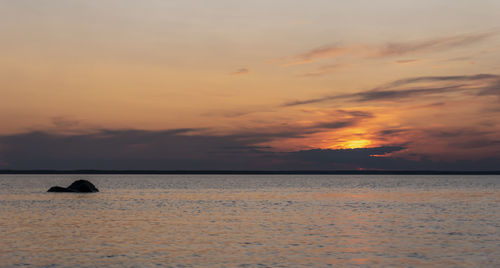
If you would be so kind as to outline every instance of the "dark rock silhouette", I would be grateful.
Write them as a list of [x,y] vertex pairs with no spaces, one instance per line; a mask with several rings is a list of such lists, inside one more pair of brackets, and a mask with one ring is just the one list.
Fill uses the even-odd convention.
[[67,188],[58,186],[54,186],[49,189],[48,192],[65,192],[84,193],[99,192],[99,190],[90,182],[86,180],[78,180],[74,182],[68,187]]
[[73,191],[68,189],[68,188],[58,186],[54,186],[52,187],[47,191],[50,192],[75,192]]

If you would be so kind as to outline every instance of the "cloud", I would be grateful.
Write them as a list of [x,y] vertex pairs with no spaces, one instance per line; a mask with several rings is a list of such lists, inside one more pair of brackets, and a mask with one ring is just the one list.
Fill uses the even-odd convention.
[[443,138],[456,138],[471,137],[475,137],[482,136],[489,133],[490,132],[480,131],[470,127],[469,128],[449,129],[429,129],[423,130],[428,135],[432,137]]
[[[191,131],[187,129],[176,129],[165,131],[125,130],[103,130],[90,134],[79,134],[63,135],[44,132],[30,132],[0,137],[0,141],[5,147],[1,154],[5,168],[16,169],[134,169],[171,170],[182,169],[186,170],[215,169],[241,170],[262,169],[295,169],[322,168],[333,169],[335,162],[344,163],[349,159],[361,165],[375,153],[397,150],[398,148],[377,148],[362,150],[332,150],[307,152],[303,151],[293,153],[279,152],[271,152],[269,147],[255,145],[255,142],[272,138],[271,135],[261,135],[261,138],[250,138],[251,134],[228,135],[218,136],[195,134],[185,135]],[[321,156],[327,154],[328,160],[332,165],[329,167]],[[317,156],[317,165],[309,162]]]
[[330,116],[334,116],[338,119],[336,120],[316,123],[308,128],[311,129],[337,129],[355,126],[361,123],[366,119],[370,119],[376,117],[372,113],[365,111],[351,110],[347,110],[337,109],[330,114]]
[[[379,86],[369,90],[350,94],[345,94],[331,95],[318,98],[314,98],[303,100],[297,100],[283,104],[283,106],[293,106],[316,103],[327,101],[343,99],[343,100],[363,102],[372,101],[398,101],[413,97],[429,96],[439,94],[444,94],[456,92],[471,91],[475,91],[477,96],[486,95],[498,95],[500,84],[500,76],[491,74],[479,74],[467,76],[427,76],[410,78],[398,80]],[[414,86],[410,88],[404,87],[405,86],[423,82],[429,82],[434,83],[447,82],[448,84],[428,85]],[[473,82],[477,84],[468,83]]]
[[275,111],[275,109],[276,108],[267,106],[261,105],[253,105],[255,106],[240,107],[236,110],[227,110],[215,109],[211,111],[200,114],[203,116],[214,117],[219,117],[232,118],[241,117],[252,114],[261,113],[270,113]]
[[397,146],[388,146],[386,147],[350,149],[320,149],[302,150],[288,153],[281,156],[287,161],[296,165],[300,169],[323,170],[352,170],[361,168],[378,169],[398,169],[394,166],[391,167],[390,162],[394,161],[393,159],[385,160],[381,160],[373,155],[381,155],[402,150],[405,148]]
[[362,92],[345,97],[351,97],[358,101],[364,102],[369,101],[374,101],[401,100],[414,97],[423,96],[428,96],[438,94],[456,92],[465,90],[459,85],[453,86],[438,87],[424,88],[416,88],[401,90],[381,90]]
[[305,77],[320,76],[325,75],[332,72],[343,68],[349,66],[346,64],[332,64],[328,65],[325,65],[318,67],[315,71],[309,72],[299,75],[300,76]]
[[[0,144],[4,145],[2,152],[3,158],[10,168],[25,169],[29,168],[66,169],[171,169],[218,169],[228,160],[232,163],[238,162],[227,158],[224,153],[234,153],[235,148],[239,148],[240,152],[247,151],[254,144],[229,136],[215,136],[196,134],[188,135],[192,129],[176,129],[164,131],[130,130],[113,130],[103,129],[93,133],[81,134],[63,135],[45,132],[32,132],[0,137]],[[251,153],[246,157],[251,159]]]
[[239,69],[238,69],[230,73],[230,75],[240,75],[249,74],[250,72],[250,70],[246,68],[241,68]]
[[408,142],[405,146],[413,154],[420,157],[426,156],[436,161],[441,160],[453,161],[466,160],[475,161],[481,159],[498,159],[500,155],[500,138],[498,135],[498,129],[493,125],[487,126],[478,122],[477,124],[466,124],[462,126],[457,126],[458,120],[452,124],[447,126],[444,124],[430,124],[426,126],[411,129],[406,133]]
[[350,120],[340,121],[336,121],[320,123],[314,125],[315,128],[334,129],[336,129],[348,127],[356,125],[359,121],[357,120],[352,119]]
[[[0,136],[0,159],[6,168],[23,169],[192,169],[273,169],[268,158],[281,159],[266,143],[278,140],[304,138],[312,134],[350,127],[361,123],[365,120],[374,117],[370,112],[340,109],[331,111],[329,115],[335,119],[306,124],[284,125],[273,125],[261,128],[245,129],[227,134],[208,134],[208,130],[195,128],[186,128],[157,131],[126,129],[96,129],[85,131],[61,132],[55,131],[34,131],[10,135]],[[295,166],[285,166],[289,169]]]
[[[401,56],[426,52],[431,52],[448,50],[459,47],[467,46],[487,39],[497,34],[497,31],[489,31],[489,32],[469,34],[463,34],[429,39],[403,42],[390,42],[385,44],[377,45],[368,44],[344,46],[334,45],[328,45],[312,49],[296,56],[291,60],[284,64],[286,66],[311,63],[317,61],[347,55],[361,56],[363,58],[377,58]],[[398,63],[406,63],[416,61],[414,60],[399,61]]]
[[437,82],[446,81],[459,82],[470,81],[483,80],[498,79],[500,78],[498,75],[488,74],[478,74],[474,75],[470,75],[450,76],[429,76],[415,77],[397,80],[381,86],[374,88],[374,90],[378,90],[397,87],[397,86],[401,86],[411,84],[422,82]]
[[400,56],[414,53],[446,50],[471,44],[482,41],[497,34],[495,32],[486,32],[488,33],[469,34],[465,34],[431,39],[427,40],[410,42],[391,42],[379,47],[374,48],[376,52],[371,56],[375,57],[379,57]]
[[407,59],[405,60],[398,60],[394,63],[402,64],[413,63],[419,61],[418,59]]
[[325,120],[305,125],[285,125],[269,126],[262,128],[237,132],[227,136],[239,140],[243,140],[252,144],[260,144],[279,139],[300,138],[304,138],[310,135],[317,133],[351,127],[360,124],[366,120],[374,117],[373,113],[362,111],[338,109],[330,113],[328,117],[334,117],[336,120]]
[[384,155],[404,150],[404,146],[384,146],[372,148],[352,149],[319,149],[301,150],[289,152],[271,151],[269,147],[257,145],[254,142],[273,138],[261,132],[261,138],[252,138],[253,133],[241,133],[237,135],[223,135],[219,136],[199,134],[190,134],[192,129],[177,129],[162,131],[132,130],[108,130],[104,129],[93,133],[64,135],[45,132],[29,132],[0,137],[0,144],[5,145],[0,153],[3,167],[11,169],[112,169],[165,170],[350,170],[359,168],[396,170],[401,169],[460,169],[474,169],[479,166],[483,169],[495,169],[497,162],[492,161],[460,162],[460,166],[455,163],[434,162],[423,158],[419,161],[388,157],[374,157],[374,155]]
[[469,61],[473,59],[473,57],[471,56],[463,56],[459,57],[456,57],[442,60],[445,62],[449,62],[462,61]]
[[389,136],[398,135],[400,134],[408,131],[408,129],[393,128],[391,129],[386,129],[379,131],[378,136]]
[[500,144],[500,140],[496,139],[496,140],[485,139],[481,139],[473,138],[475,139],[470,139],[465,141],[454,143],[451,145],[464,149],[474,149],[488,147],[495,146],[499,146]]
[[[225,135],[201,134],[198,129],[176,129],[160,131],[140,130],[117,130],[103,129],[89,133],[58,134],[39,131],[0,136],[0,160],[2,168],[15,169],[98,169],[111,170],[116,169],[135,170],[342,170],[363,168],[367,169],[410,170],[497,170],[499,157],[477,158],[470,160],[437,161],[424,155],[414,154],[416,160],[398,157],[397,153],[405,152],[411,144],[403,145],[380,146],[372,148],[346,149],[314,149],[291,151],[277,151],[267,145],[259,145],[264,141],[300,136],[315,131],[321,131],[322,127],[335,129],[351,126],[356,119],[352,121],[347,120],[319,123],[307,128],[298,128],[285,130],[245,132]],[[460,129],[454,130],[439,129],[429,132],[430,136],[449,140],[456,147],[463,150],[489,148],[493,146],[500,147],[500,140],[482,138],[489,133],[470,129]],[[393,128],[380,131],[385,135],[405,134],[410,129]],[[360,118],[372,116],[360,113]],[[389,157],[375,157],[381,155],[392,155]]]
[[328,46],[319,47],[296,56],[294,60],[284,65],[287,65],[285,66],[303,64],[326,58],[330,58],[348,53],[349,48],[344,47],[340,47],[336,45],[326,45]]
[[484,96],[491,95],[500,97],[500,79],[498,79],[498,80],[490,85],[487,86],[480,90],[481,91],[477,94],[480,96]]
[[76,127],[81,123],[77,120],[73,120],[63,117],[53,117],[52,120],[53,125],[58,128],[62,128],[67,129]]

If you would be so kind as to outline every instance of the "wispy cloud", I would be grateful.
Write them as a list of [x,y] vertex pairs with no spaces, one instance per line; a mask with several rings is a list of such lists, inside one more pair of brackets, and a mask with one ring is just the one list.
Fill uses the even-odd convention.
[[[374,117],[372,113],[366,111],[337,109],[329,113],[326,120],[325,119],[307,124],[298,124],[274,125],[237,132],[230,134],[232,138],[250,141],[253,143],[263,143],[278,139],[293,138],[302,138],[317,133],[351,127],[358,125]],[[332,120],[327,118],[335,118]]]
[[299,75],[299,76],[306,77],[319,76],[328,74],[348,66],[347,64],[343,64],[337,63],[338,64],[333,64],[325,65],[318,67],[316,70]]
[[[369,44],[362,44],[345,46],[333,45],[328,45],[312,49],[296,56],[291,60],[287,61],[284,65],[286,66],[310,63],[324,59],[328,59],[350,54],[356,56],[360,56],[363,58],[376,58],[402,56],[426,52],[431,52],[447,50],[459,47],[467,46],[487,39],[497,34],[497,31],[489,31],[489,32],[469,34],[465,34],[434,38],[425,40],[407,41],[399,42],[395,41],[377,45]],[[415,60],[404,60],[398,63],[407,63]]]
[[395,61],[395,63],[400,64],[405,64],[417,62],[420,60],[416,59],[407,59],[405,60],[399,60]]
[[250,74],[251,71],[249,69],[245,68],[240,68],[230,73],[230,75],[239,75]]
[[345,54],[349,52],[350,48],[346,47],[341,47],[337,45],[329,45],[317,48],[316,48],[296,56],[293,60],[285,64],[286,66],[302,64],[313,62],[320,59],[329,58]]
[[494,80],[500,78],[498,75],[490,74],[477,74],[475,75],[469,75],[447,76],[428,76],[414,77],[396,80],[392,82],[377,87],[373,90],[378,90],[392,88],[405,85],[417,83],[422,82],[439,82],[443,81],[460,82],[468,81],[487,80]]
[[[421,96],[428,96],[432,95],[473,90],[478,95],[498,95],[500,86],[500,76],[489,74],[479,74],[468,76],[431,76],[417,77],[398,80],[377,87],[369,90],[350,94],[345,94],[331,95],[318,98],[314,98],[303,100],[298,100],[286,103],[282,106],[293,106],[316,103],[327,101],[343,99],[346,100],[363,102],[370,101],[381,101],[394,100],[398,101],[407,98]],[[452,84],[440,85],[427,85],[415,86],[408,88],[405,86],[423,82],[447,82]],[[476,84],[471,84],[467,82],[476,82]]]
[[381,130],[378,132],[378,136],[383,136],[381,137],[389,136],[398,135],[407,131],[408,131],[408,129],[402,128],[391,128],[389,129],[385,129]]
[[375,47],[374,57],[379,57],[398,56],[421,52],[434,51],[439,51],[468,45],[482,41],[496,34],[496,32],[486,32],[488,33],[466,34],[444,37],[412,42],[394,42],[388,43],[379,47]]

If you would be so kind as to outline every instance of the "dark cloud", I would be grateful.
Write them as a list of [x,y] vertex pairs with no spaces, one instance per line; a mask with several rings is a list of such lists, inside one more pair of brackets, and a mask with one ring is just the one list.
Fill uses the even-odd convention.
[[[259,145],[276,139],[303,138],[314,133],[343,128],[358,124],[374,115],[361,111],[338,110],[331,113],[336,119],[329,121],[325,121],[308,126],[298,125],[282,125],[243,130],[232,134],[221,135],[201,134],[207,130],[192,128],[186,128],[161,131],[97,129],[92,131],[76,131],[70,132],[64,131],[60,134],[53,133],[46,131],[36,131],[14,135],[0,136],[0,160],[9,164],[9,167],[18,168],[78,169],[83,168],[112,169],[232,169],[265,168],[266,158],[270,157],[269,148]],[[234,158],[234,154],[241,157]]]
[[209,112],[207,112],[200,115],[205,116],[214,117],[212,116],[219,117],[232,118],[241,117],[252,114],[261,113],[267,113],[274,112],[275,108],[267,106],[250,106],[246,107],[241,107],[237,109],[239,110],[219,110],[215,109]]
[[340,95],[334,95],[332,96],[327,96],[319,98],[315,98],[303,100],[299,100],[288,102],[287,102],[281,106],[283,106],[287,107],[288,106],[293,106],[302,105],[306,104],[317,103],[330,100],[338,99],[339,96],[342,96]]
[[247,161],[253,157],[251,151],[253,144],[242,139],[228,136],[213,136],[188,134],[192,129],[175,129],[166,131],[122,130],[102,130],[89,134],[61,135],[43,132],[33,132],[0,137],[0,142],[3,146],[2,154],[4,161],[8,163],[9,167],[22,169],[31,168],[66,169],[86,168],[109,169],[215,169],[225,166],[226,160],[238,167],[238,159],[225,158],[225,153],[234,154],[236,148],[245,154]]
[[[253,134],[246,134],[218,136],[195,134],[189,134],[192,129],[176,129],[165,131],[123,130],[103,130],[90,134],[61,135],[44,132],[32,132],[0,137],[0,143],[3,149],[0,153],[5,168],[18,169],[182,169],[190,170],[211,169],[289,169],[311,168],[315,166],[309,163],[312,158],[304,151],[292,153],[280,152],[270,152],[268,147],[258,145],[254,143],[275,138],[272,134],[261,133],[260,137]],[[336,161],[344,163],[346,159],[350,159],[360,165],[372,154],[394,149],[385,147],[385,149],[353,150],[327,150],[328,161]],[[315,156],[325,153],[312,151]],[[316,167],[328,168],[323,164]],[[279,133],[280,137],[287,134]]]
[[[283,106],[292,106],[322,102],[327,101],[344,99],[350,101],[359,101],[363,102],[370,101],[388,101],[392,100],[397,101],[413,97],[427,96],[457,92],[470,91],[475,91],[477,96],[486,95],[499,95],[500,83],[500,76],[491,74],[479,74],[468,76],[428,76],[403,79],[394,81],[369,90],[350,94],[346,94],[332,95],[319,98],[315,98],[304,100],[299,100],[285,103]],[[439,83],[446,82],[453,84],[441,85],[430,85],[414,86],[410,88],[404,86],[420,83]],[[477,83],[471,85],[470,83]]]
[[387,129],[379,131],[378,136],[391,136],[398,135],[400,134],[408,131],[408,129],[400,129],[397,128],[393,129]]
[[425,104],[418,107],[436,107],[445,106],[446,104],[446,102],[433,102],[435,103]]
[[358,93],[348,96],[358,101],[368,101],[387,100],[391,100],[395,99],[399,100],[417,96],[430,95],[445,93],[456,92],[464,90],[461,86],[447,86],[443,87],[419,88],[406,89],[404,90],[376,90]]
[[292,138],[303,138],[309,135],[321,132],[344,128],[354,126],[360,124],[366,120],[375,117],[372,113],[364,111],[354,110],[348,110],[338,109],[330,112],[330,117],[336,119],[327,121],[323,121],[309,125],[283,125],[271,126],[263,128],[248,129],[242,132],[235,133],[228,136],[229,137],[240,140],[244,140],[251,143],[262,143],[277,139]]
[[374,117],[373,113],[366,111],[354,110],[350,110],[338,109],[334,112],[341,114],[348,115],[355,117],[362,118],[372,118]]
[[[352,149],[340,149],[336,150],[328,149],[320,149],[304,150],[288,153],[283,157],[292,162],[299,163],[307,169],[321,169],[325,170],[332,169],[344,169],[373,168],[377,168],[377,162],[381,162],[373,155],[381,155],[405,149],[403,147],[395,146],[391,146],[389,147],[366,148]],[[393,170],[396,167],[392,167]]]
[[314,125],[315,128],[319,128],[336,129],[343,128],[356,125],[358,122],[358,120],[346,120],[344,121],[337,121],[321,123]]
[[[219,136],[199,134],[196,129],[175,129],[166,131],[124,130],[101,130],[93,133],[64,135],[42,132],[31,132],[0,137],[0,160],[2,168],[15,169],[71,169],[180,170],[342,170],[363,168],[367,169],[408,170],[450,170],[491,170],[498,169],[498,158],[472,161],[437,162],[421,157],[419,161],[388,157],[375,157],[404,150],[405,146],[392,146],[372,148],[331,150],[327,149],[317,149],[288,152],[272,152],[269,147],[256,145],[261,141],[268,140],[285,135],[297,136],[302,134],[278,133],[274,135],[266,133],[242,133],[235,135],[223,135]],[[386,134],[394,133],[398,131],[388,130]],[[482,147],[488,145],[478,141]]]
[[463,91],[466,89],[458,85],[453,86],[436,87],[424,88],[415,88],[400,90],[372,90],[350,94],[346,94],[327,96],[320,98],[315,98],[311,99],[294,101],[285,103],[283,106],[294,106],[306,104],[317,103],[327,101],[344,99],[344,100],[364,102],[371,101],[379,101],[396,100],[400,100],[412,97],[447,93]]
[[477,137],[487,135],[493,133],[490,131],[478,130],[474,128],[470,127],[469,128],[449,129],[426,129],[422,130],[426,135],[430,137],[443,138],[454,138],[465,137],[463,138],[472,137]]
[[453,147],[464,149],[475,149],[480,148],[491,147],[495,146],[496,147],[500,145],[500,140],[494,140],[482,138],[480,139],[473,137],[469,137],[469,139],[464,141],[453,143],[452,144]]
[[325,122],[316,123],[316,124],[310,127],[310,128],[314,129],[318,128],[333,129],[337,129],[354,126],[362,122],[363,120],[373,118],[374,116],[372,113],[364,111],[355,111],[357,110],[349,111],[340,109],[335,111],[338,117],[347,117],[343,119]]
[[491,95],[500,97],[500,80],[499,78],[496,82],[481,89],[478,95],[482,96]]
[[490,128],[492,125],[479,124],[487,127],[489,129],[469,127],[465,128],[431,129],[425,129],[421,130],[428,138],[441,141],[446,143],[448,148],[456,150],[461,150],[465,153],[471,153],[473,149],[480,149],[483,155],[500,152],[500,140],[496,131]]
[[403,79],[396,80],[387,84],[375,88],[372,90],[379,90],[393,88],[405,85],[423,82],[440,82],[444,81],[459,82],[463,82],[483,80],[499,79],[500,76],[491,74],[478,74],[474,75],[470,75],[450,76],[429,76],[415,77]]

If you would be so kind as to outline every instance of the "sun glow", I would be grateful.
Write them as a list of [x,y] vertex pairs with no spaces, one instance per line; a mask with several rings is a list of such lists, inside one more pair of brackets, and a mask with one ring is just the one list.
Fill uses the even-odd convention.
[[360,140],[353,140],[345,142],[340,145],[341,148],[346,149],[367,148],[366,147],[370,145],[371,145],[372,142],[369,140],[364,139]]

